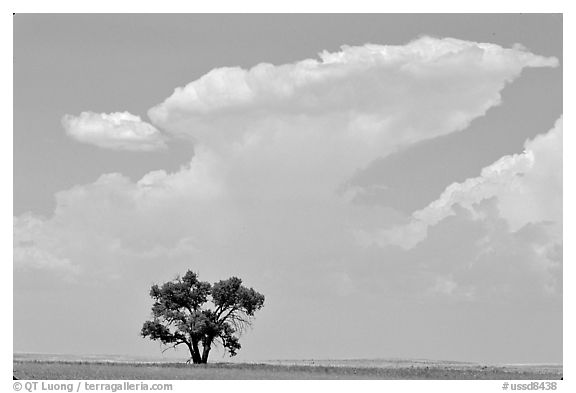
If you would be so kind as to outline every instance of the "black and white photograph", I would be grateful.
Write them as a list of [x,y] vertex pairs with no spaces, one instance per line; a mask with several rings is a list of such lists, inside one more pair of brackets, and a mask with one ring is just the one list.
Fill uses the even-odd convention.
[[561,390],[563,382],[563,13],[18,13],[12,14],[13,44],[13,199],[12,300],[13,391],[181,390],[169,380],[492,380],[489,391],[526,390]]

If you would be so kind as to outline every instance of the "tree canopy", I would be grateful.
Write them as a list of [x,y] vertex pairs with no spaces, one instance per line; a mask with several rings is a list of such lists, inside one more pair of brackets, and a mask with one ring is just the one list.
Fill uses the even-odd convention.
[[188,346],[193,364],[206,363],[213,344],[220,344],[231,356],[235,356],[240,348],[239,335],[252,323],[255,312],[264,306],[264,296],[253,289],[243,286],[240,278],[234,277],[211,284],[207,282],[199,281],[197,274],[188,270],[184,276],[165,283],[161,286],[152,285],[150,295],[154,301],[152,308],[152,319],[145,322],[141,330],[141,336],[166,344],[170,349],[182,345]]

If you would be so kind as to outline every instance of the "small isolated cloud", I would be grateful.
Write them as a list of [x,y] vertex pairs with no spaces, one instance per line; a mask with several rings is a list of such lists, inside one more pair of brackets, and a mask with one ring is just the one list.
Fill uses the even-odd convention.
[[162,149],[166,147],[164,139],[159,130],[149,123],[142,121],[139,116],[133,115],[128,112],[116,112],[108,114],[104,113],[82,112],[79,116],[65,115],[62,119],[62,123],[68,135],[83,143],[92,144],[102,148],[118,150],[139,151],[152,151]]
[[503,157],[489,166],[483,169],[480,176],[468,179],[461,183],[455,183],[446,188],[440,197],[421,210],[414,212],[409,224],[381,231],[376,237],[360,232],[359,239],[366,244],[372,241],[383,246],[394,245],[409,249],[424,240],[427,236],[429,229],[448,217],[456,214],[455,207],[467,209],[473,217],[482,218],[482,212],[478,207],[481,202],[493,198],[495,199],[500,217],[504,219],[512,231],[516,231],[526,225],[546,222],[554,224],[560,229],[562,221],[562,138],[563,123],[560,117],[552,130],[525,142],[523,153]]

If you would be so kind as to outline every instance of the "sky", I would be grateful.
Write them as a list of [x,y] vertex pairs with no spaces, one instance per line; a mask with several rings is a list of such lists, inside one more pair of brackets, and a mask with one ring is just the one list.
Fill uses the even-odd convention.
[[421,358],[501,363],[562,363],[562,15],[441,15],[340,14],[336,15],[101,15],[16,14],[14,21],[14,352],[161,356],[159,346],[138,336],[141,325],[150,315],[149,287],[192,269],[211,282],[237,275],[266,296],[266,304],[242,339],[238,360],[324,358]]

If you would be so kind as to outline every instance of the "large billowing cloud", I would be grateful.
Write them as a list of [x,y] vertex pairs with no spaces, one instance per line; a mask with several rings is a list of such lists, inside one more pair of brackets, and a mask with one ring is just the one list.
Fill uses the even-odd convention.
[[[354,232],[372,233],[383,225],[398,226],[406,219],[401,213],[379,207],[359,206],[349,202],[355,191],[342,187],[353,174],[375,160],[409,144],[461,130],[500,101],[500,92],[527,67],[555,67],[557,60],[538,56],[519,48],[507,49],[494,45],[447,39],[422,38],[403,46],[378,46],[344,47],[340,53],[322,53],[319,60],[310,59],[287,65],[260,64],[248,70],[237,68],[218,68],[175,92],[147,114],[155,126],[175,136],[195,140],[195,152],[190,161],[177,172],[153,171],[136,182],[118,173],[102,175],[96,182],[71,188],[56,194],[56,210],[50,218],[17,217],[15,221],[15,268],[74,269],[75,274],[99,274],[110,279],[132,270],[156,279],[158,272],[180,272],[184,266],[195,268],[215,277],[236,274],[258,282],[274,295],[295,291],[315,297],[318,293],[345,296],[357,290],[364,279],[383,280],[400,290],[453,292],[455,285],[448,274],[403,275],[410,264],[396,265],[396,275],[363,275],[362,268],[376,259],[385,267],[390,255],[371,256],[357,243]],[[87,114],[67,121],[89,127],[72,127],[77,134],[100,146],[138,150],[149,150],[163,145],[157,134],[137,117]],[[424,280],[413,286],[403,284],[420,278]],[[392,257],[407,258],[394,248]],[[116,127],[127,131],[123,139]],[[520,220],[511,213],[506,219]],[[296,275],[300,280],[287,280]]]
[[[499,104],[501,90],[526,67],[556,66],[556,59],[538,56],[517,48],[505,49],[495,45],[425,37],[403,46],[378,46],[344,47],[340,53],[321,53],[319,60],[313,59],[282,65],[260,64],[250,69],[230,68],[215,69],[184,87],[178,89],[162,103],[149,110],[148,115],[155,125],[178,137],[188,138],[235,163],[230,167],[245,174],[250,172],[251,191],[253,197],[265,198],[269,192],[288,197],[293,195],[331,193],[358,170],[364,168],[375,159],[386,155],[402,146],[464,129],[472,119],[482,115],[492,106]],[[233,174],[233,179],[242,178],[243,174]]]
[[464,128],[471,119],[481,114],[500,100],[499,93],[505,83],[517,77],[524,67],[544,67],[557,65],[556,59],[540,57],[519,49],[506,49],[490,44],[482,44],[452,39],[437,39],[425,37],[403,46],[366,45],[358,47],[343,47],[341,52],[320,54],[320,59],[307,59],[296,63],[277,66],[264,63],[247,70],[239,68],[218,68],[182,88],[177,88],[171,96],[148,112],[154,123],[174,133],[193,137],[205,143],[229,142],[244,139],[258,131],[250,127],[242,127],[238,122],[253,124],[271,118],[281,118],[281,122],[333,118],[341,125],[335,130],[325,130],[332,138],[347,137],[346,131],[354,134],[350,139],[362,139],[383,144],[406,143]]
[[154,126],[141,120],[139,116],[133,115],[127,112],[117,112],[108,114],[104,113],[82,112],[79,116],[65,115],[62,119],[62,123],[68,135],[81,142],[98,146],[98,147],[118,150],[141,151],[151,151],[165,148],[166,146],[163,138],[161,134]]
[[439,223],[447,217],[454,215],[456,206],[469,210],[475,217],[481,215],[477,208],[482,201],[494,198],[497,204],[499,215],[506,220],[513,232],[529,224],[535,224],[546,222],[560,230],[562,221],[562,119],[559,119],[553,129],[525,143],[525,149],[523,153],[503,157],[481,171],[480,176],[468,179],[461,183],[455,183],[446,188],[440,197],[421,210],[414,212],[410,222],[406,225],[384,230],[372,240],[382,245],[393,244],[409,249],[425,239],[429,228]]
[[560,118],[551,130],[525,142],[523,153],[503,157],[482,170],[480,176],[450,185],[438,198],[423,209],[413,213],[408,222],[377,231],[356,231],[357,239],[362,246],[380,248],[381,255],[406,264],[416,274],[426,273],[430,295],[441,294],[476,300],[485,298],[529,300],[547,298],[559,298],[562,294],[562,142],[563,124]]

